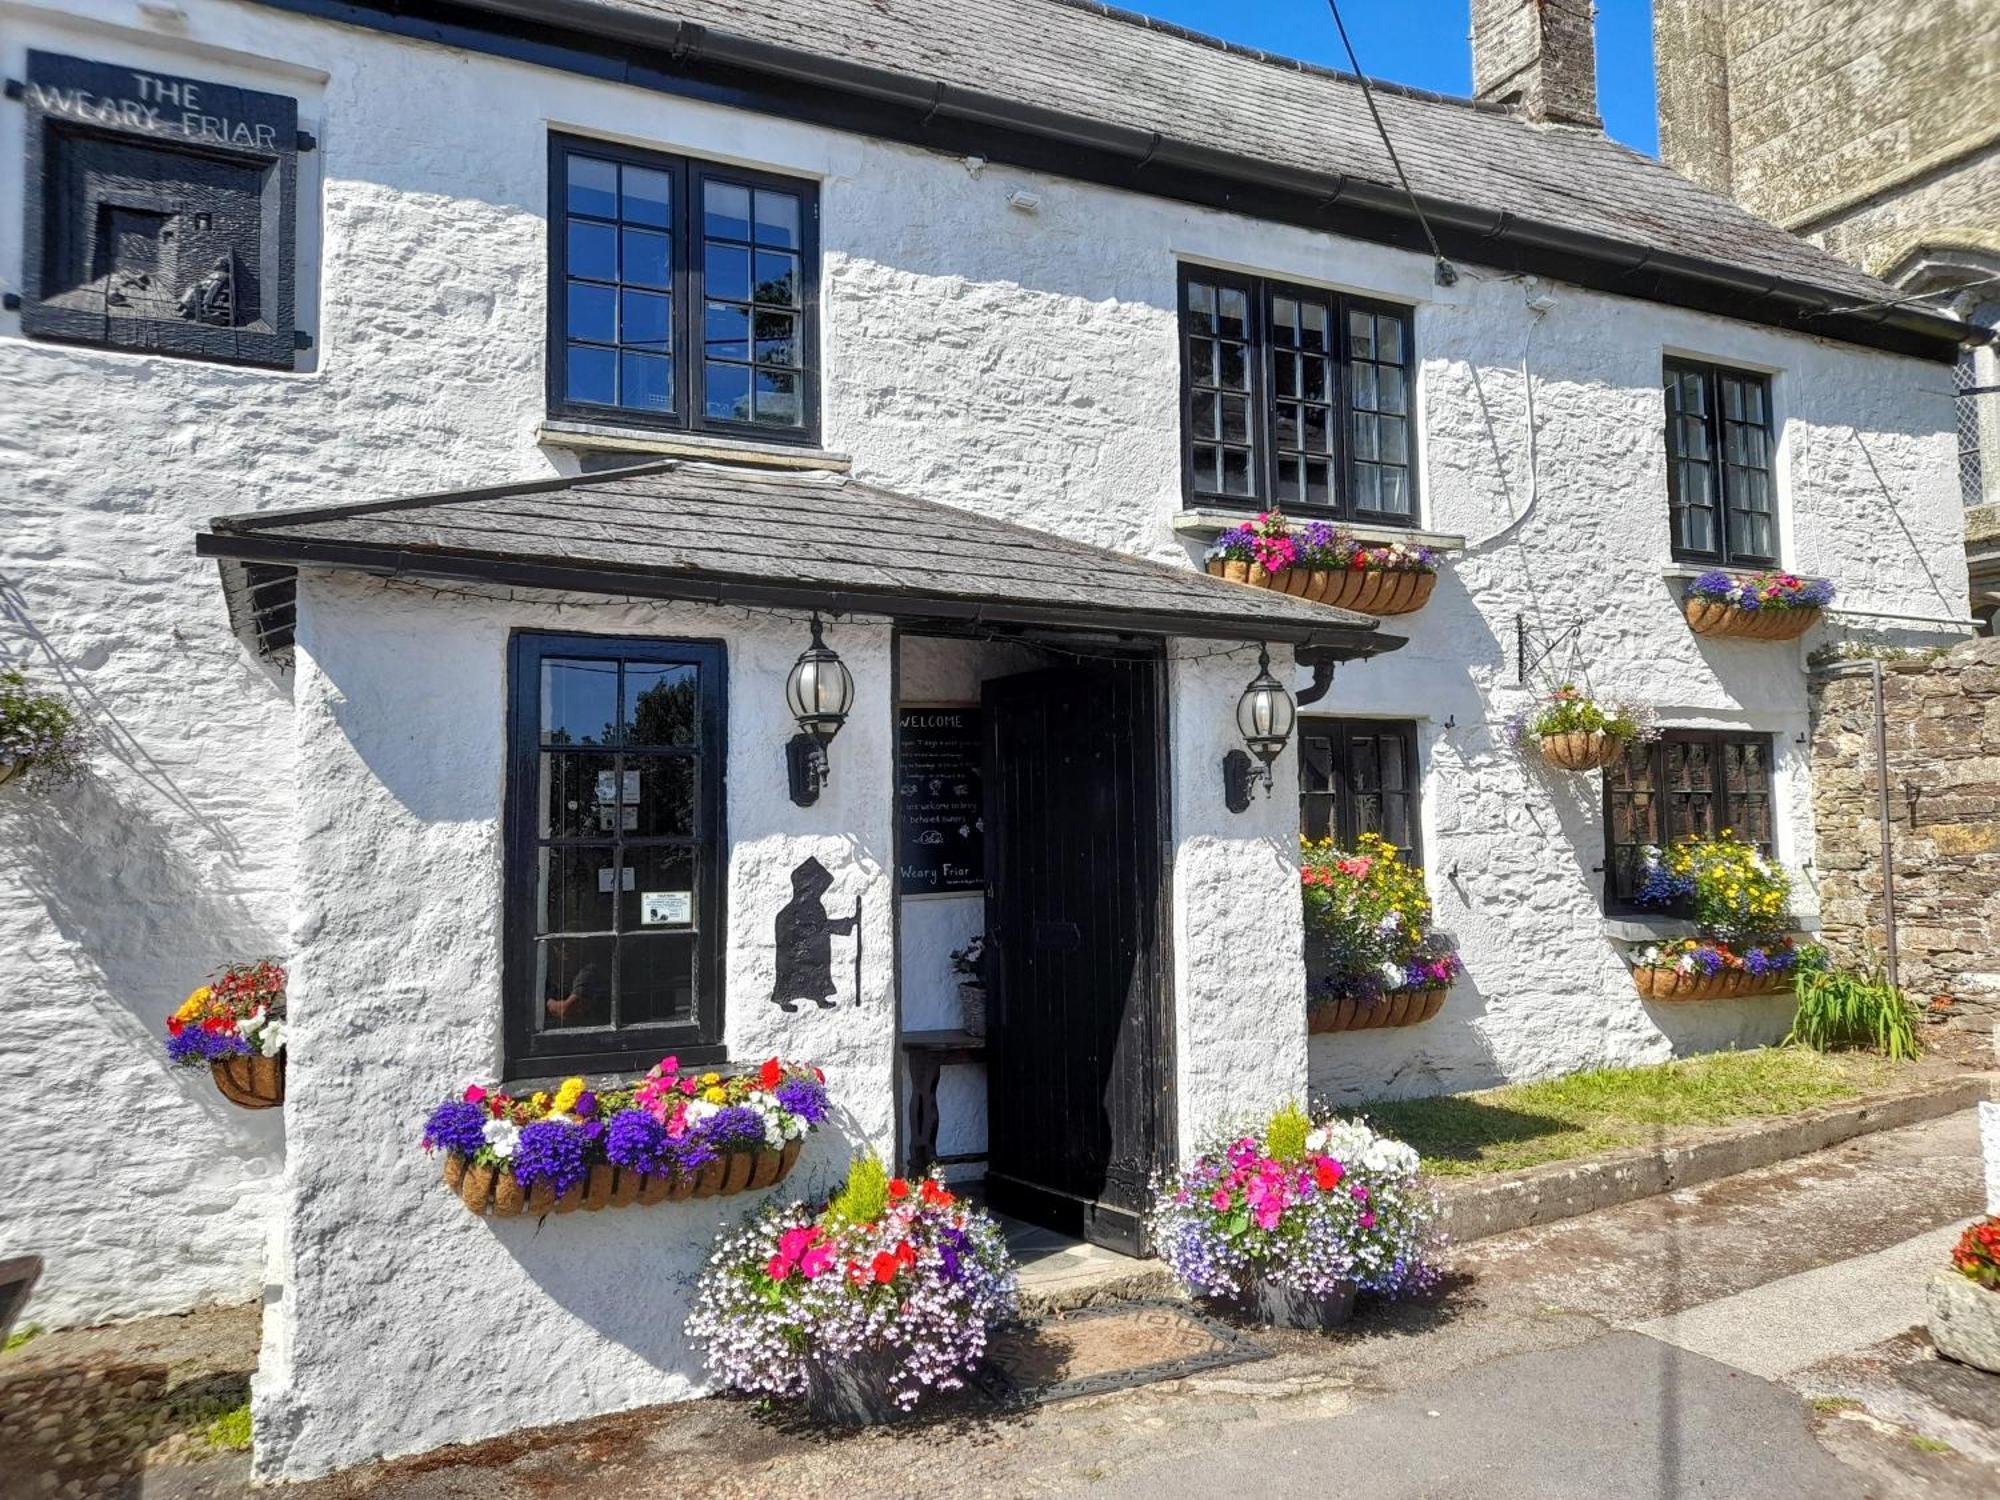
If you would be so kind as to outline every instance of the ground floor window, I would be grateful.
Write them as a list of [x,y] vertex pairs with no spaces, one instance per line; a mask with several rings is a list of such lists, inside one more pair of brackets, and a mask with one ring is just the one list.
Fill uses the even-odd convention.
[[1332,838],[1341,848],[1352,848],[1361,834],[1376,834],[1397,847],[1406,861],[1420,864],[1418,769],[1415,722],[1307,716],[1300,719],[1301,770],[1300,775],[1301,829],[1310,839]]
[[507,1071],[511,1077],[588,1067],[600,1070],[648,1066],[669,1050],[690,1061],[720,1054],[722,1015],[721,983],[725,657],[717,643],[520,632],[511,641],[507,809]]
[[1625,757],[1604,771],[1607,837],[1606,902],[1613,909],[1630,909],[1644,878],[1646,847],[1666,844],[1686,834],[1713,834],[1727,828],[1771,855],[1773,792],[1771,736],[1765,735],[1670,729],[1653,742],[1628,746]]

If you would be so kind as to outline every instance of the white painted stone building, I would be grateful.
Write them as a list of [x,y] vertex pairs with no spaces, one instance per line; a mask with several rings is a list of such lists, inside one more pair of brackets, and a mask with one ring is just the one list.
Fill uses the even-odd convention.
[[[1923,643],[1963,635],[1964,566],[1950,427],[1951,327],[1581,125],[1380,88],[1382,115],[1455,278],[1440,275],[1351,81],[1060,0],[742,6],[727,0],[381,7],[302,0],[20,0],[0,7],[0,69],[28,85],[0,113],[0,226],[0,371],[10,483],[0,494],[0,651],[81,704],[100,735],[88,778],[45,798],[0,790],[0,983],[12,999],[3,1053],[43,1113],[6,1187],[0,1246],[49,1260],[32,1318],[62,1324],[266,1297],[256,1408],[259,1470],[282,1477],[700,1391],[679,1320],[705,1245],[741,1204],[689,1204],[535,1225],[475,1221],[442,1190],[414,1138],[426,1109],[468,1076],[530,1078],[575,1061],[545,1008],[587,963],[587,943],[534,969],[537,844],[511,762],[535,763],[531,655],[688,666],[717,714],[690,785],[717,815],[682,844],[701,909],[642,998],[665,1022],[610,1041],[609,1073],[646,1045],[742,1065],[780,1050],[827,1067],[840,1128],[813,1141],[798,1184],[833,1181],[854,1142],[905,1153],[912,1134],[902,1039],[957,1024],[950,952],[987,925],[987,896],[906,893],[897,706],[978,703],[984,682],[1064,666],[1048,700],[1099,712],[1077,669],[1127,651],[1121,748],[1158,793],[1103,855],[1133,941],[1111,957],[1153,1161],[1243,1109],[1457,1088],[1776,1037],[1777,1001],[1658,1008],[1635,997],[1608,897],[1605,795],[1595,777],[1551,778],[1509,748],[1504,725],[1528,700],[1518,648],[1574,634],[1590,676],[1724,757],[1752,744],[1773,847],[1812,892],[1804,652],[1851,627]],[[1447,550],[1431,603],[1384,626],[1187,574],[1209,531],[1275,498],[1273,395],[1247,406],[1258,494],[1201,494],[1187,428],[1188,284],[1243,289],[1267,335],[1281,303],[1385,319],[1373,380],[1406,389],[1406,464],[1369,477],[1367,523]],[[1406,833],[1468,972],[1425,1027],[1307,1038],[1297,890],[1300,754],[1352,756],[1357,742],[1410,756]],[[1699,641],[1683,623],[1661,409],[1668,361],[1765,391],[1776,563],[1838,584],[1834,617],[1798,646]],[[239,1112],[161,1054],[163,1016],[213,966],[265,952],[291,962],[293,1027],[283,1116]],[[785,678],[817,609],[856,686],[818,802],[787,797]],[[1260,640],[1297,691],[1345,657],[1247,812],[1225,806],[1222,765]],[[831,1005],[779,1006],[774,921],[809,856],[830,875]],[[241,329],[145,302],[128,253],[174,295],[208,263],[181,265],[164,233],[246,235],[231,272]],[[953,1064],[939,1085],[939,1148],[949,1157],[1023,1149],[986,1128],[988,1070]],[[216,209],[134,181],[146,142],[216,165]],[[764,288],[762,351],[722,306],[697,350],[686,306],[731,298]],[[1021,910],[1037,951],[1091,951],[1091,923]],[[1326,508],[1354,521],[1361,452],[1332,451]],[[231,140],[288,107],[303,138]],[[1331,415],[1351,432],[1359,378],[1348,364]],[[1544,45],[1527,68],[1574,69],[1572,52]],[[713,503],[747,524],[685,531]],[[711,190],[713,221],[678,216]]]

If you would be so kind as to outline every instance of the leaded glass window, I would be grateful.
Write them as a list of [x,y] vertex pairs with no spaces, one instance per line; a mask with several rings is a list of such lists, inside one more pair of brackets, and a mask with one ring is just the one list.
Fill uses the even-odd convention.
[[1664,371],[1667,458],[1674,555],[1688,560],[1767,565],[1776,562],[1778,547],[1769,382],[1762,376],[1680,361],[1667,361]]
[[1691,834],[1713,835],[1726,828],[1770,855],[1773,851],[1773,786],[1772,743],[1769,736],[1670,729],[1650,743],[1629,745],[1623,758],[1604,772],[1606,807],[1606,903],[1615,909],[1629,908],[1644,879],[1645,849]]

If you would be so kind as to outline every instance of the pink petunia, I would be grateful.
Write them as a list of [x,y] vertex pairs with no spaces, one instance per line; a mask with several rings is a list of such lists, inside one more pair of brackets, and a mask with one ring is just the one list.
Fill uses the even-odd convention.
[[1219,1189],[1210,1198],[1211,1206],[1218,1212],[1226,1212],[1231,1204],[1231,1195],[1227,1190]]
[[785,1231],[779,1238],[779,1254],[789,1260],[799,1261],[813,1241],[813,1232],[808,1228],[796,1227]]
[[837,1258],[835,1249],[831,1245],[819,1244],[806,1249],[800,1260],[800,1270],[806,1279],[813,1280],[832,1268]]
[[465,1102],[478,1103],[484,1101],[487,1096],[487,1090],[482,1086],[475,1083],[467,1085],[464,1096]]
[[767,1273],[772,1281],[782,1281],[787,1278],[794,1266],[794,1262],[780,1254],[771,1257],[767,1264]]
[[1359,1226],[1365,1230],[1372,1230],[1376,1223],[1375,1215],[1370,1211],[1364,1211],[1359,1217]]

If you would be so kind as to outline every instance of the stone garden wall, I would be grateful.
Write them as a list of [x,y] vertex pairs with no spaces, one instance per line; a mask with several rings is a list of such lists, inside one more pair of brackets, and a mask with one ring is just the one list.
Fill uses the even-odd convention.
[[[2000,638],[1966,643],[1942,658],[1901,660],[1884,663],[1889,798],[1901,980],[1916,1000],[1962,1020],[2000,1021]],[[1825,940],[1842,961],[1863,962],[1880,955],[1885,944],[1872,692],[1864,662],[1816,677],[1812,752],[1819,900]]]

